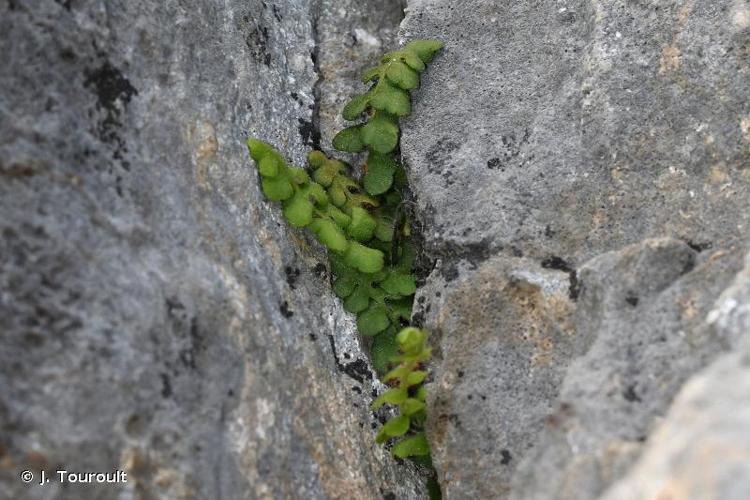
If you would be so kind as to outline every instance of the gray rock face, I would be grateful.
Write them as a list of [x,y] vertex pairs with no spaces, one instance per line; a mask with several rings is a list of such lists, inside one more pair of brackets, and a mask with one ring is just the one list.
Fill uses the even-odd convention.
[[639,452],[657,418],[664,414],[683,383],[727,345],[707,327],[705,320],[715,298],[732,278],[739,259],[716,254],[697,254],[682,242],[668,239],[652,240],[592,259],[579,270],[581,293],[577,304],[573,333],[583,347],[569,365],[556,397],[553,411],[544,416],[545,424],[533,448],[524,457],[513,480],[512,498],[595,498],[613,480],[621,476]]
[[746,2],[730,0],[645,2],[569,0],[557,3],[470,0],[458,5],[448,0],[417,0],[409,2],[402,33],[405,38],[434,37],[444,40],[447,46],[430,68],[402,137],[402,153],[411,170],[409,178],[428,234],[427,246],[437,257],[474,248],[511,251],[541,259],[553,254],[577,265],[594,256],[649,237],[671,236],[720,249],[746,237],[750,213],[750,118],[747,107],[750,98]]
[[621,476],[637,456],[656,418],[664,413],[683,382],[727,346],[723,337],[713,334],[705,321],[714,299],[731,280],[739,265],[737,255],[700,252],[675,239],[656,239],[599,256],[578,269],[575,300],[570,297],[569,275],[524,258],[497,256],[481,263],[476,270],[461,268],[459,277],[448,285],[438,273],[419,294],[425,322],[438,339],[435,382],[430,388],[430,432],[435,460],[448,498],[596,498],[609,482]]
[[447,498],[595,499],[628,471],[684,383],[732,345],[706,321],[709,310],[737,273],[748,247],[750,207],[750,96],[748,56],[750,8],[745,1],[669,2],[582,1],[542,2],[414,0],[408,3],[401,38],[435,37],[447,43],[426,74],[412,114],[403,126],[402,149],[423,230],[426,257],[436,264],[419,295],[415,317],[434,332],[436,358],[431,392],[429,434],[433,442],[434,459]]
[[[322,10],[307,1],[157,2],[48,1],[0,2],[0,260],[0,491],[9,498],[345,498],[423,498],[422,482],[408,465],[397,465],[373,439],[374,420],[368,409],[373,388],[372,375],[348,317],[329,291],[324,253],[282,222],[278,208],[263,200],[243,143],[249,134],[271,141],[301,163],[316,126],[314,87],[319,78],[312,56],[318,50],[314,28]],[[75,472],[126,470],[127,484],[89,485],[21,483],[22,469]]]
[[743,272],[738,276],[733,286],[725,292],[709,318],[717,334],[735,346],[736,350],[719,358],[708,368],[692,379],[680,393],[664,421],[656,431],[638,463],[624,479],[616,484],[604,497],[608,500],[640,498],[667,498],[740,500],[750,497],[750,408],[746,403],[750,395],[750,280],[750,255]]
[[558,271],[546,270],[528,259],[494,258],[485,262],[475,271],[467,271],[448,287],[434,280],[422,290],[417,300],[425,306],[426,322],[439,347],[436,351],[435,382],[429,388],[429,430],[434,460],[442,476],[443,489],[449,498],[489,498],[509,491],[509,480],[518,460],[530,445],[548,413],[569,357],[576,350],[570,317],[574,308],[567,295],[567,275]]

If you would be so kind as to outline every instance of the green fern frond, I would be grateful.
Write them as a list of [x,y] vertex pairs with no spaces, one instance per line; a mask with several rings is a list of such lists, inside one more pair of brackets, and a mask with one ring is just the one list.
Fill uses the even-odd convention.
[[361,81],[369,86],[366,92],[354,96],[344,107],[342,114],[347,121],[364,120],[340,131],[331,142],[336,150],[351,153],[368,152],[361,183],[349,173],[351,166],[320,151],[311,151],[307,158],[310,175],[306,170],[290,166],[281,154],[269,144],[253,138],[248,139],[247,146],[260,174],[261,188],[267,198],[281,203],[283,217],[295,228],[307,228],[328,250],[332,273],[335,277],[332,290],[342,299],[345,310],[357,315],[357,326],[361,335],[372,338],[371,356],[374,367],[392,387],[377,398],[371,406],[374,410],[386,404],[398,407],[399,413],[382,427],[375,440],[380,443],[396,440],[391,452],[397,457],[408,458],[431,467],[429,445],[423,431],[426,414],[425,365],[431,354],[425,331],[412,327],[402,328],[409,323],[417,284],[414,274],[415,252],[410,240],[411,230],[403,209],[402,194],[406,185],[405,171],[395,156],[400,136],[399,118],[411,113],[410,92],[419,87],[422,73],[443,45],[439,40],[413,40],[398,50],[384,54],[378,66],[365,70]]
[[410,326],[400,331],[396,336],[396,341],[400,354],[392,356],[391,361],[398,362],[397,366],[384,375],[383,380],[394,386],[382,394],[373,402],[371,408],[375,410],[386,404],[399,407],[399,414],[386,422],[377,435],[376,441],[380,443],[409,434],[408,436],[398,441],[391,450],[394,455],[401,458],[423,456],[429,456],[430,450],[422,429],[426,415],[425,393],[423,383],[427,376],[427,372],[421,369],[421,365],[429,359],[432,350],[427,346],[427,332]]
[[341,114],[346,120],[355,121],[364,115],[368,118],[365,123],[352,126],[341,131],[334,137],[333,147],[338,150],[351,153],[357,153],[367,149],[370,153],[367,169],[364,179],[365,190],[372,195],[382,194],[390,188],[397,163],[392,153],[398,147],[399,131],[398,118],[409,114],[411,110],[410,91],[420,87],[420,73],[426,69],[425,64],[431,61],[444,44],[437,40],[416,40],[406,44],[402,49],[385,54],[381,59],[381,64],[364,72],[362,79],[363,83],[372,85],[366,93],[355,95],[345,106]]

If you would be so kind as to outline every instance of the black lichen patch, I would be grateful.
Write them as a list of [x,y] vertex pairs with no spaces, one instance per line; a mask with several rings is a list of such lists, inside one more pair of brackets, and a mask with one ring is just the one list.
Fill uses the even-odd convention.
[[198,354],[206,348],[204,344],[202,335],[200,333],[197,317],[192,317],[190,322],[189,335],[189,345],[187,348],[180,350],[179,357],[184,366],[193,369],[197,369],[196,361]]
[[168,297],[165,301],[167,316],[169,318],[174,334],[182,339],[181,341],[182,345],[178,353],[179,360],[184,367],[194,370],[198,368],[197,364],[200,353],[207,349],[204,337],[201,333],[198,320],[177,297]]
[[294,313],[289,309],[289,305],[287,301],[284,301],[280,304],[279,309],[282,315],[286,318],[290,318],[292,317]]
[[441,415],[438,420],[442,420],[444,423],[446,420],[449,422],[456,428],[460,428],[462,424],[459,418],[458,414],[453,413],[451,414],[445,415]]
[[319,130],[311,121],[300,118],[298,119],[299,125],[298,130],[305,144],[317,150],[320,150],[320,143],[321,135]]
[[[270,67],[271,56],[267,49],[267,45],[269,37],[268,32],[268,28],[255,25],[251,28],[245,38],[245,43],[252,58],[258,63],[262,63]],[[243,21],[248,24],[250,23],[250,16],[244,16]]]
[[630,384],[623,392],[623,396],[627,401],[632,402],[641,402],[642,400],[638,394],[635,389],[635,384]]
[[341,372],[346,374],[361,384],[366,380],[372,380],[372,374],[364,360],[358,359],[348,364],[344,364],[339,361],[334,339],[332,335],[328,335],[329,341],[331,346],[332,352],[337,369]]
[[65,10],[70,11],[71,11],[71,6],[72,0],[55,0],[55,2],[62,6]]
[[447,170],[443,172],[442,177],[444,179],[445,183],[444,183],[447,188],[455,183],[453,172],[452,170]]
[[322,263],[318,263],[313,269],[313,273],[318,277],[322,279],[325,279],[328,273],[327,267],[323,264]]
[[290,92],[290,96],[296,101],[299,106],[303,106],[306,104],[305,103],[301,97],[297,92]]
[[568,273],[569,279],[569,296],[573,301],[577,300],[580,294],[581,284],[580,284],[576,270],[565,260],[557,256],[551,256],[541,261],[541,266],[546,269],[553,269],[562,271]]
[[297,268],[293,268],[290,266],[286,266],[285,268],[286,282],[293,291],[295,289],[297,281],[300,275],[300,270]]
[[274,4],[272,7],[273,14],[277,21],[279,22],[283,21],[281,20],[283,19],[277,6]]
[[113,66],[109,61],[105,61],[100,67],[85,71],[84,86],[89,89],[97,96],[97,108],[104,112],[104,117],[99,126],[99,134],[102,140],[116,146],[115,157],[120,159],[124,150],[124,142],[119,136],[117,131],[122,124],[120,118],[122,109],[128,104],[134,95],[138,95],[138,91],[122,73],[119,69]]
[[366,362],[361,359],[357,359],[357,360],[342,366],[342,371],[350,377],[358,382],[362,383],[366,380],[372,380],[372,374],[368,367]]
[[502,449],[500,453],[502,457],[501,462],[502,465],[506,465],[510,463],[512,460],[512,456],[508,449]]
[[373,419],[376,419],[381,425],[386,423],[388,421],[388,417],[386,412],[384,411],[373,412],[372,415]]
[[133,95],[138,95],[138,91],[132,85],[128,79],[119,70],[106,60],[99,68],[87,71],[84,86],[93,90],[97,96],[98,102],[98,106],[110,112],[118,118],[120,110],[115,103],[119,100],[124,104],[129,103]]
[[511,132],[505,135],[501,136],[501,142],[503,149],[501,152],[501,157],[494,157],[487,162],[487,167],[492,170],[499,170],[504,172],[511,162],[519,156],[524,145],[528,144],[531,133],[529,129],[525,128],[520,138],[516,136],[516,132]]
[[456,244],[452,242],[446,242],[436,253],[444,262],[448,263],[445,267],[441,269],[441,273],[446,281],[453,281],[459,276],[458,266],[461,261],[468,262],[473,269],[477,269],[479,264],[493,256],[498,252],[503,250],[502,246],[494,247],[485,240],[477,242],[464,244]]
[[460,146],[459,144],[447,138],[441,138],[431,147],[425,155],[428,167],[428,172],[432,174],[441,175],[449,167],[453,168],[456,166],[450,164],[452,152],[458,150]]
[[412,314],[411,322],[412,326],[419,328],[423,328],[424,326],[425,319],[424,312],[422,311],[417,311]]
[[551,256],[541,261],[542,268],[559,270],[567,272],[573,269],[565,260],[557,256]]
[[180,302],[178,298],[166,298],[165,303],[167,310],[167,314],[170,319],[175,320],[184,321],[185,317],[185,306]]
[[165,398],[169,398],[173,393],[169,376],[167,373],[161,373],[160,375],[162,382],[162,388],[161,395]]

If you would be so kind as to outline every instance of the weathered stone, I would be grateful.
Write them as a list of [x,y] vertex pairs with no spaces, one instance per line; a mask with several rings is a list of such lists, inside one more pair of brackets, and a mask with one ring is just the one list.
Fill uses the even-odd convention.
[[[13,498],[341,498],[424,497],[423,483],[409,464],[396,464],[373,439],[372,373],[357,340],[352,321],[329,291],[324,253],[282,222],[278,208],[264,201],[243,142],[249,134],[274,143],[298,164],[303,161],[313,121],[317,6],[308,1],[159,2],[142,0],[124,2],[31,0],[0,3],[0,268],[0,496]],[[91,485],[26,485],[18,479],[22,469],[86,471],[126,470],[127,484]]]
[[750,407],[746,403],[750,398],[750,255],[743,273],[737,277],[734,285],[724,294],[709,318],[719,336],[734,346],[736,350],[719,358],[708,368],[690,380],[683,389],[661,425],[654,433],[636,466],[603,497],[609,500],[629,500],[635,498],[708,499],[742,500],[750,497]]
[[435,383],[429,385],[430,405],[428,434],[432,442],[433,459],[442,476],[443,489],[448,498],[487,498],[508,491],[511,475],[519,459],[530,445],[548,413],[570,353],[575,350],[571,319],[574,307],[568,296],[567,275],[559,271],[547,270],[529,260],[499,257],[486,261],[474,272],[467,271],[449,287],[434,281],[420,291],[417,302],[435,342],[437,341]]
[[[274,143],[300,166],[309,146],[329,148],[344,100],[360,89],[359,72],[390,46],[402,3],[313,0],[204,2],[13,1],[0,4],[0,344],[0,491],[12,498],[422,498],[425,494],[417,469],[394,461],[372,439],[377,420],[367,409],[377,385],[349,317],[329,291],[325,255],[313,241],[283,224],[278,208],[263,200],[243,143],[249,134]],[[401,37],[440,37],[447,45],[423,76],[412,116],[403,121],[402,154],[407,165],[425,246],[423,262],[435,265],[418,297],[414,320],[429,326],[435,345],[428,430],[446,498],[629,498],[667,493],[680,498],[747,498],[748,452],[748,267],[716,302],[740,269],[750,222],[749,7],[742,0],[636,2],[621,0],[543,2],[412,0]],[[17,475],[24,469],[127,470],[128,484],[93,487],[25,486]]]
[[544,416],[546,422],[532,449],[526,453],[513,480],[512,498],[596,499],[608,484],[622,476],[638,455],[654,424],[664,413],[684,382],[717,355],[727,345],[712,333],[704,321],[716,298],[731,280],[740,265],[740,256],[717,252],[698,254],[679,240],[652,240],[592,259],[579,270],[581,292],[577,306],[574,333],[583,349],[568,367],[556,397],[554,411]]
[[[686,380],[728,347],[706,324],[706,314],[740,267],[750,232],[750,142],[748,36],[750,9],[741,1],[626,2],[622,0],[545,2],[415,0],[408,2],[401,38],[441,38],[447,45],[425,74],[410,117],[404,121],[401,147],[425,241],[425,259],[435,264],[422,292],[415,317],[436,332],[436,361],[429,424],[436,464],[447,498],[596,498],[635,462],[651,430]],[[533,292],[530,297],[520,296],[518,274],[538,275],[540,267],[560,271],[521,289]]]
[[448,256],[476,245],[488,250],[505,250],[541,259],[556,255],[575,266],[596,255],[651,237],[670,236],[717,249],[747,239],[750,216],[750,121],[746,104],[750,101],[750,66],[746,3],[733,0],[638,2],[621,0],[545,2],[518,2],[506,0],[467,0],[458,5],[450,0],[415,0],[408,3],[402,38],[436,37],[447,44],[428,70],[404,128],[402,151],[426,233],[426,247],[435,256]]
[[599,256],[580,268],[572,289],[569,274],[549,268],[554,262],[536,263],[528,259],[498,256],[483,262],[474,270],[459,266],[457,279],[447,284],[438,268],[419,295],[417,317],[423,320],[438,341],[434,382],[431,386],[429,434],[433,444],[434,461],[442,477],[443,490],[450,498],[595,498],[610,481],[620,476],[635,458],[655,419],[664,412],[686,378],[703,366],[727,344],[717,336],[708,334],[704,317],[739,265],[737,255],[706,252],[699,254],[681,241],[661,238]]

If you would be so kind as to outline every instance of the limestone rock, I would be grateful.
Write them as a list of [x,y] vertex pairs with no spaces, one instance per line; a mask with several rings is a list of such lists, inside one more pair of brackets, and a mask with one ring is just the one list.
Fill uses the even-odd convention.
[[444,491],[448,498],[596,498],[610,482],[622,475],[637,456],[655,421],[664,413],[683,382],[725,348],[727,342],[712,333],[704,321],[715,300],[740,266],[736,254],[699,253],[677,239],[655,239],[592,259],[577,271],[572,288],[570,274],[553,268],[555,263],[499,255],[476,265],[459,265],[457,279],[447,283],[438,268],[420,292],[417,315],[436,337],[435,381],[431,386],[429,434],[433,445],[434,461],[441,475]]
[[429,68],[403,131],[402,151],[426,233],[426,246],[436,256],[447,256],[479,246],[492,251],[504,250],[542,259],[555,255],[577,266],[593,256],[651,237],[669,236],[718,249],[746,240],[750,219],[750,147],[748,13],[747,3],[733,0],[636,2],[622,0],[542,2],[518,2],[507,0],[467,0],[459,5],[449,0],[411,0],[402,28],[402,38],[434,37],[445,41],[445,48]]
[[750,240],[750,142],[748,42],[750,11],[744,1],[627,2],[623,0],[542,2],[414,0],[408,2],[401,38],[439,38],[447,44],[425,74],[410,117],[404,122],[401,146],[424,239],[425,261],[432,264],[414,316],[434,332],[436,354],[429,426],[438,470],[447,498],[597,498],[637,460],[651,432],[685,382],[730,346],[707,323],[707,313],[738,271]]
[[533,447],[524,457],[513,480],[512,498],[595,499],[613,481],[621,477],[639,454],[653,427],[687,379],[702,368],[726,347],[725,341],[712,333],[705,320],[717,297],[730,281],[741,263],[737,255],[699,254],[678,240],[658,239],[627,247],[619,252],[610,252],[591,260],[579,270],[580,292],[573,334],[582,348],[571,361],[556,395],[553,411],[544,416],[545,424]]
[[575,349],[571,318],[575,307],[568,296],[567,275],[559,271],[545,269],[529,260],[499,257],[485,261],[474,271],[467,271],[448,287],[443,283],[433,282],[420,291],[417,301],[436,345],[434,382],[428,386],[429,402],[428,435],[431,441],[434,462],[442,477],[442,486],[447,498],[489,498],[509,491],[510,479],[518,461],[538,433],[562,378],[567,360]]
[[750,256],[748,256],[744,272],[738,276],[733,286],[725,292],[708,319],[718,334],[737,349],[722,356],[686,384],[664,420],[648,443],[643,455],[631,472],[603,497],[608,500],[627,500],[635,498],[714,499],[741,500],[750,497],[750,408],[746,403],[750,397]]
[[[300,165],[314,125],[314,102],[317,5],[307,1],[168,2],[139,0],[125,2],[31,0],[0,2],[0,265],[0,489],[7,498],[346,498],[423,498],[423,484],[413,467],[398,464],[372,439],[377,421],[368,410],[375,382],[351,320],[330,292],[324,253],[282,222],[279,209],[263,200],[243,141],[250,135],[272,142]],[[126,484],[102,485],[23,484],[18,477],[22,469],[86,471],[125,470],[129,480]]]

